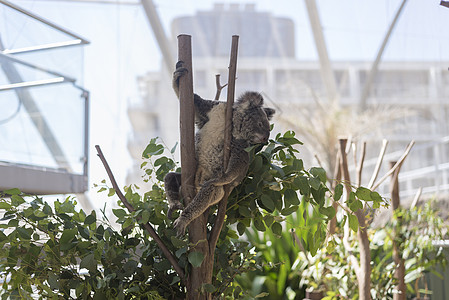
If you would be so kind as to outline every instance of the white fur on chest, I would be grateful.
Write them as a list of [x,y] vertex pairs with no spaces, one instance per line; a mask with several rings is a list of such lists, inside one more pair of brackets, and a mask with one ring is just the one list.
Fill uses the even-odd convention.
[[[225,103],[221,103],[216,106],[208,113],[209,121],[202,127],[198,133],[200,137],[197,143],[198,167],[204,170],[208,170],[214,173],[217,169],[221,169],[223,153],[224,132],[225,120]],[[210,179],[213,176],[219,174],[204,174],[201,181]]]

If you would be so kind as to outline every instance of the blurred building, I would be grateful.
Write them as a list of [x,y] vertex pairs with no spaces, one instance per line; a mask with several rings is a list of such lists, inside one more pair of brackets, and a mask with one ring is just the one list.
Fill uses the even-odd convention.
[[[277,109],[275,120],[277,131],[294,130],[300,134],[304,119],[299,116],[309,113],[312,117],[318,101],[332,113],[320,71],[319,61],[300,61],[295,58],[294,24],[291,20],[273,16],[270,12],[258,12],[253,5],[219,5],[210,11],[201,11],[194,15],[175,19],[172,24],[172,41],[175,49],[176,36],[180,33],[192,34],[194,92],[212,100],[216,92],[215,75],[220,73],[222,84],[227,82],[231,37],[234,33],[240,36],[236,91],[236,96],[246,90],[256,90],[263,93],[268,105]],[[382,62],[366,103],[368,110],[376,112],[364,119],[371,129],[370,133],[359,133],[368,143],[366,167],[367,172],[372,171],[383,138],[387,138],[390,143],[386,160],[396,160],[413,138],[417,143],[402,169],[400,178],[403,197],[413,195],[420,186],[424,187],[424,192],[432,193],[449,190],[449,125],[446,121],[449,116],[449,79],[448,64],[425,62]],[[171,75],[163,70],[144,75],[138,79],[143,99],[130,104],[128,112],[134,131],[129,141],[129,149],[136,162],[128,177],[129,183],[141,183],[139,168],[142,152],[149,140],[156,136],[162,137],[169,148],[179,140],[178,103],[171,87]],[[339,96],[338,101],[343,110],[351,110],[354,117],[358,115],[362,90],[371,68],[371,62],[332,62]],[[306,162],[312,164],[313,154],[301,149]],[[222,99],[226,99],[226,90],[222,90]]]

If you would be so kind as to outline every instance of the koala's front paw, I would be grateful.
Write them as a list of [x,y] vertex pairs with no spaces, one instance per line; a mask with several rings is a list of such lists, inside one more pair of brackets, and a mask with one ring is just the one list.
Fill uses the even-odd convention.
[[186,219],[181,216],[179,216],[175,221],[173,224],[175,229],[176,229],[177,233],[177,237],[180,237],[184,236],[186,228],[188,224]]
[[174,73],[173,74],[173,80],[178,81],[179,77],[183,76],[186,72],[187,74],[187,68],[184,68],[183,65],[185,63],[181,60],[176,63],[176,69]]

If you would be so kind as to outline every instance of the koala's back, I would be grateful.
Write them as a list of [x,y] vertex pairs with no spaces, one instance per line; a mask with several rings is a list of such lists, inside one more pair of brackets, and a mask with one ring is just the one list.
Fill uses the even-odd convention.
[[205,123],[203,127],[197,132],[196,140],[197,158],[198,162],[197,171],[197,179],[196,177],[197,184],[201,184],[208,180],[218,176],[218,177],[222,175],[224,171],[223,166],[223,150],[224,138],[225,116],[226,103],[221,102],[212,108],[208,113],[208,117],[209,121]]

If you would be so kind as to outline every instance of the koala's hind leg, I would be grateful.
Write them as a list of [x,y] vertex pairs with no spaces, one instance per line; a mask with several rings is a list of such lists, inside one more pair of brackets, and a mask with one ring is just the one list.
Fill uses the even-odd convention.
[[180,201],[181,174],[182,173],[171,172],[166,175],[164,179],[165,189],[166,194],[169,205],[169,209],[167,214],[170,219],[172,216],[173,211],[175,211],[183,208],[183,207]]
[[217,203],[223,198],[224,194],[224,190],[223,186],[216,186],[213,184],[213,180],[212,180],[205,183],[204,184],[190,204],[186,207],[174,223],[174,226],[177,231],[177,236],[182,236],[185,232],[186,228],[190,222],[200,216],[206,209],[212,205]]

